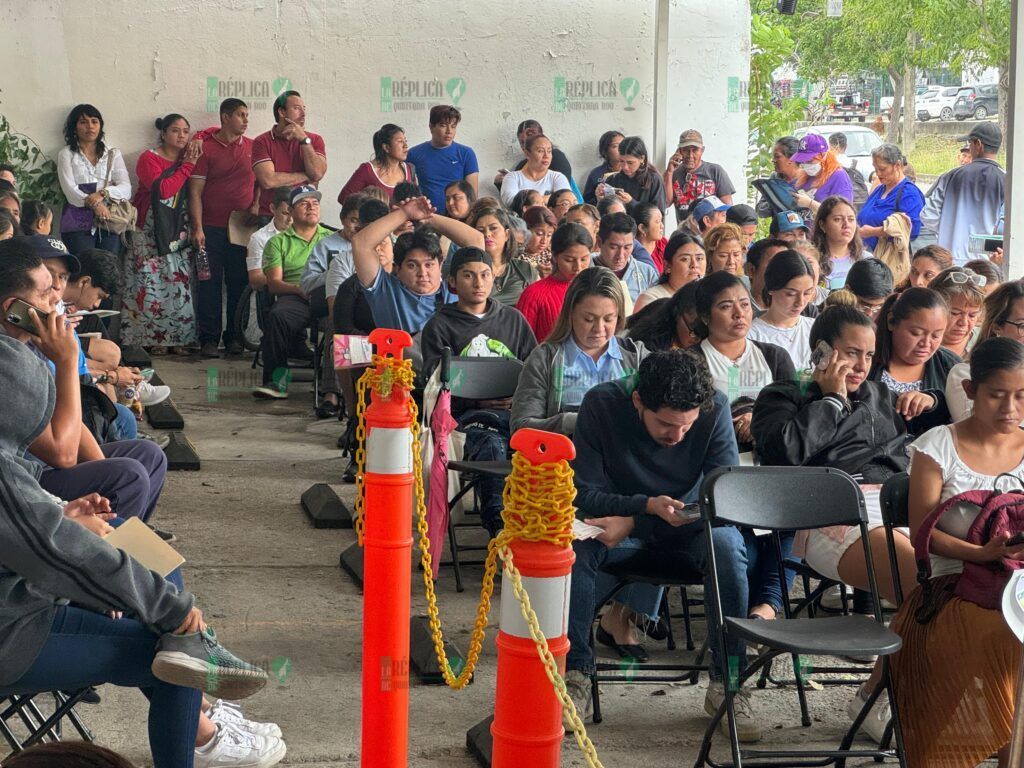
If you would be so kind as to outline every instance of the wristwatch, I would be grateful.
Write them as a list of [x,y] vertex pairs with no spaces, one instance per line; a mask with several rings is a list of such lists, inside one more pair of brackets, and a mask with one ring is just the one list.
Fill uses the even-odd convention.
[[300,144],[307,145],[311,145],[312,141],[310,137],[307,136],[300,140]]

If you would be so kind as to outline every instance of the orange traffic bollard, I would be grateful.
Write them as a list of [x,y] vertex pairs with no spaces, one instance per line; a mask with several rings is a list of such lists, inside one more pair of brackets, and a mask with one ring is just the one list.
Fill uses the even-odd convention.
[[[555,768],[559,767],[563,735],[562,708],[523,616],[513,588],[502,579],[500,626],[496,643],[498,651],[497,687],[494,720],[491,726],[493,768]],[[571,570],[575,558],[572,548],[550,542],[513,539],[508,545],[537,619],[561,674],[565,672],[565,658],[569,648],[567,633]],[[524,428],[512,437],[511,446],[534,465],[570,460],[575,456],[574,446],[566,436]],[[531,487],[527,492],[531,499],[538,499]],[[517,513],[506,506],[506,518]]]
[[[371,392],[371,400],[365,414],[366,437],[364,482],[365,512],[363,541],[365,558],[362,681],[361,764],[362,768],[406,768],[408,761],[410,612],[413,490],[414,486],[412,420],[409,405],[410,391],[396,380],[390,393]],[[378,329],[369,334],[377,355],[402,359],[402,350],[413,343],[405,331]],[[384,371],[383,365],[377,368],[378,375]]]

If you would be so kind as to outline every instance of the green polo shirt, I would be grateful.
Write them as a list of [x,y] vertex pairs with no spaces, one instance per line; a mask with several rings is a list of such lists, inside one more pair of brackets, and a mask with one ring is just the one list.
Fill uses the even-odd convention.
[[299,285],[305,267],[314,246],[322,239],[332,234],[331,230],[319,224],[311,240],[307,242],[298,235],[291,226],[275,235],[269,240],[264,248],[262,266],[264,271],[274,267],[281,267],[283,271],[283,280],[294,285]]

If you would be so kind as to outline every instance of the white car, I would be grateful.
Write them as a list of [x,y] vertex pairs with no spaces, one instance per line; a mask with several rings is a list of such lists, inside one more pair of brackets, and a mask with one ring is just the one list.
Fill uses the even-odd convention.
[[952,120],[954,116],[953,107],[960,89],[957,85],[941,88],[922,96],[917,105],[917,116],[920,121],[927,121],[931,119]]
[[793,135],[798,139],[809,133],[816,133],[828,140],[832,134],[842,132],[847,138],[847,147],[846,158],[855,161],[855,167],[866,179],[870,179],[873,170],[871,152],[884,142],[874,130],[867,126],[847,123],[813,125],[795,130]]

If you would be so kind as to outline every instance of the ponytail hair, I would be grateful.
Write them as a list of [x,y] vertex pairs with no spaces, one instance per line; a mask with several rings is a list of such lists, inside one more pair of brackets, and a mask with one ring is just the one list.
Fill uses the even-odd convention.
[[877,373],[888,368],[893,355],[892,335],[896,326],[916,311],[940,309],[948,313],[948,306],[940,294],[929,288],[912,287],[898,294],[891,294],[882,305],[877,321],[875,354],[869,378],[874,379]]
[[382,166],[386,164],[389,155],[387,148],[396,134],[400,133],[404,133],[404,129],[397,125],[389,123],[383,125],[380,129],[375,132],[372,137],[372,143],[374,154],[374,159]]

